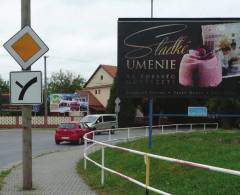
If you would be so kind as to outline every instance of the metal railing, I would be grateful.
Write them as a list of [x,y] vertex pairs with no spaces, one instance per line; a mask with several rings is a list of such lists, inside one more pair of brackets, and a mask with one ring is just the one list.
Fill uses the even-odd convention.
[[[101,184],[104,185],[104,171],[108,171],[140,186],[144,188],[148,191],[149,190],[161,194],[167,195],[168,193],[155,188],[149,185],[149,181],[150,173],[149,175],[150,165],[150,158],[162,160],[182,165],[187,166],[195,167],[207,170],[229,174],[233,175],[240,176],[240,171],[211,166],[193,162],[176,159],[158,155],[143,152],[131,149],[120,147],[112,144],[113,142],[117,142],[126,140],[139,138],[142,137],[147,136],[146,131],[147,126],[142,127],[138,127],[115,129],[102,130],[94,131],[84,135],[84,169],[87,170],[87,160],[91,162],[97,166],[101,168]],[[143,156],[146,168],[146,173],[145,184],[128,176],[109,168],[105,166],[105,147],[107,147],[139,155]],[[197,131],[197,130],[204,131],[208,130],[210,125],[210,127],[215,127],[214,130],[218,129],[218,123],[197,123],[193,124],[177,124],[165,125],[153,126],[153,134],[157,134],[172,133],[180,132]],[[94,148],[94,146],[99,146],[95,149],[102,149],[102,155],[101,164],[93,160],[88,156],[88,152],[93,152],[89,150]],[[108,134],[105,140],[99,140],[101,141],[95,139],[95,132],[107,132]],[[126,131],[125,136],[127,137],[121,137],[116,139],[112,139],[112,131],[116,131],[121,132]],[[139,131],[144,131],[143,136],[139,135]],[[88,138],[90,134],[93,134],[93,139]],[[134,132],[135,136],[131,136],[131,132]],[[88,142],[94,143],[90,145],[87,145]],[[187,129],[183,127],[189,127]],[[175,127],[174,129],[171,127]],[[110,144],[108,142],[112,143]]]

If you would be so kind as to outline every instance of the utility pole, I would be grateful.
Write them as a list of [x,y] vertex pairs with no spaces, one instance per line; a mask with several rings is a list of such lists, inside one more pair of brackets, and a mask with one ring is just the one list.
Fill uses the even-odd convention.
[[[32,106],[28,105],[24,105],[22,109],[22,137],[22,156],[23,176],[23,190],[31,190],[32,188],[32,134],[31,130],[32,110]],[[31,0],[21,0],[21,28],[24,28],[26,25],[31,26]],[[26,69],[31,71],[31,68]]]
[[47,104],[48,93],[47,82],[47,70],[46,63],[48,56],[44,56],[44,110],[45,108],[44,112],[45,124],[46,126],[47,124],[48,111]]

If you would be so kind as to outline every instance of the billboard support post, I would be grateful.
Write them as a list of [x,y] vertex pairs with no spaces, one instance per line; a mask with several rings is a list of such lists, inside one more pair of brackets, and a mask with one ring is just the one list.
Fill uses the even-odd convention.
[[152,147],[152,125],[153,121],[152,123],[153,111],[153,98],[151,95],[148,99],[148,108],[149,106],[148,111],[149,112],[148,115],[149,126],[148,137],[148,148],[151,149]]

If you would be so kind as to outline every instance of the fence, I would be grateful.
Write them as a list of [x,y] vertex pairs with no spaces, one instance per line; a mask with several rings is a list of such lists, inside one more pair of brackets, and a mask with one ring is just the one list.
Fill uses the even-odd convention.
[[[144,130],[149,127],[144,127],[130,128],[116,129],[102,130],[94,131],[88,134],[93,133],[93,139],[87,139],[87,133],[84,137],[84,168],[86,171],[87,165],[87,160],[91,162],[97,166],[101,168],[101,184],[104,185],[104,172],[107,171],[117,175],[144,188],[148,191],[149,190],[155,192],[159,194],[168,195],[169,193],[160,190],[150,186],[149,183],[149,178],[150,160],[151,158],[170,162],[186,166],[190,166],[200,168],[206,170],[224,173],[233,175],[240,176],[240,171],[211,166],[193,162],[176,159],[152,154],[134,150],[121,147],[111,144],[106,143],[109,142],[113,142],[126,140],[139,138],[139,137],[147,136],[147,130]],[[123,151],[132,153],[143,156],[146,168],[146,173],[145,184],[128,176],[109,168],[105,167],[104,163],[105,159],[105,147],[107,147]],[[202,130],[204,131],[209,129],[218,129],[218,123],[199,123],[197,124],[177,124],[167,125],[153,126],[153,133],[158,134],[171,133],[191,131]],[[96,145],[98,147],[94,149],[99,149],[99,146],[102,151],[102,157],[101,164],[95,161],[88,157],[88,153],[92,152],[92,150]],[[126,137],[116,139],[112,139],[111,131],[126,131]],[[108,136],[107,140],[97,141],[96,139],[95,132],[107,132]],[[131,132],[137,131],[142,130],[144,133],[142,135],[131,136]],[[93,144],[88,146],[87,142],[93,142]]]
[[[62,117],[50,116],[47,118],[46,118],[43,116],[33,116],[32,119],[32,127],[39,128],[55,128],[62,122],[67,122],[75,120],[80,120],[80,117]],[[21,128],[22,126],[22,117],[20,116],[0,116],[0,128]]]

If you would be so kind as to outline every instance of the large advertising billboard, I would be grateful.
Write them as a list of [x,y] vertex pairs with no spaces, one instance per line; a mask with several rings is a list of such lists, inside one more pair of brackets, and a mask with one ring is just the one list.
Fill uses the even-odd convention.
[[69,94],[66,93],[62,94],[51,94],[50,97],[50,112],[57,112],[61,113],[70,112],[87,112],[89,108],[87,107],[89,106],[88,101],[88,96],[81,96],[77,94]]
[[137,19],[123,18],[118,20],[118,77],[119,95],[123,97],[141,97],[145,96],[168,97],[210,97],[219,96],[232,97],[238,95],[240,90],[240,19],[179,19]]

